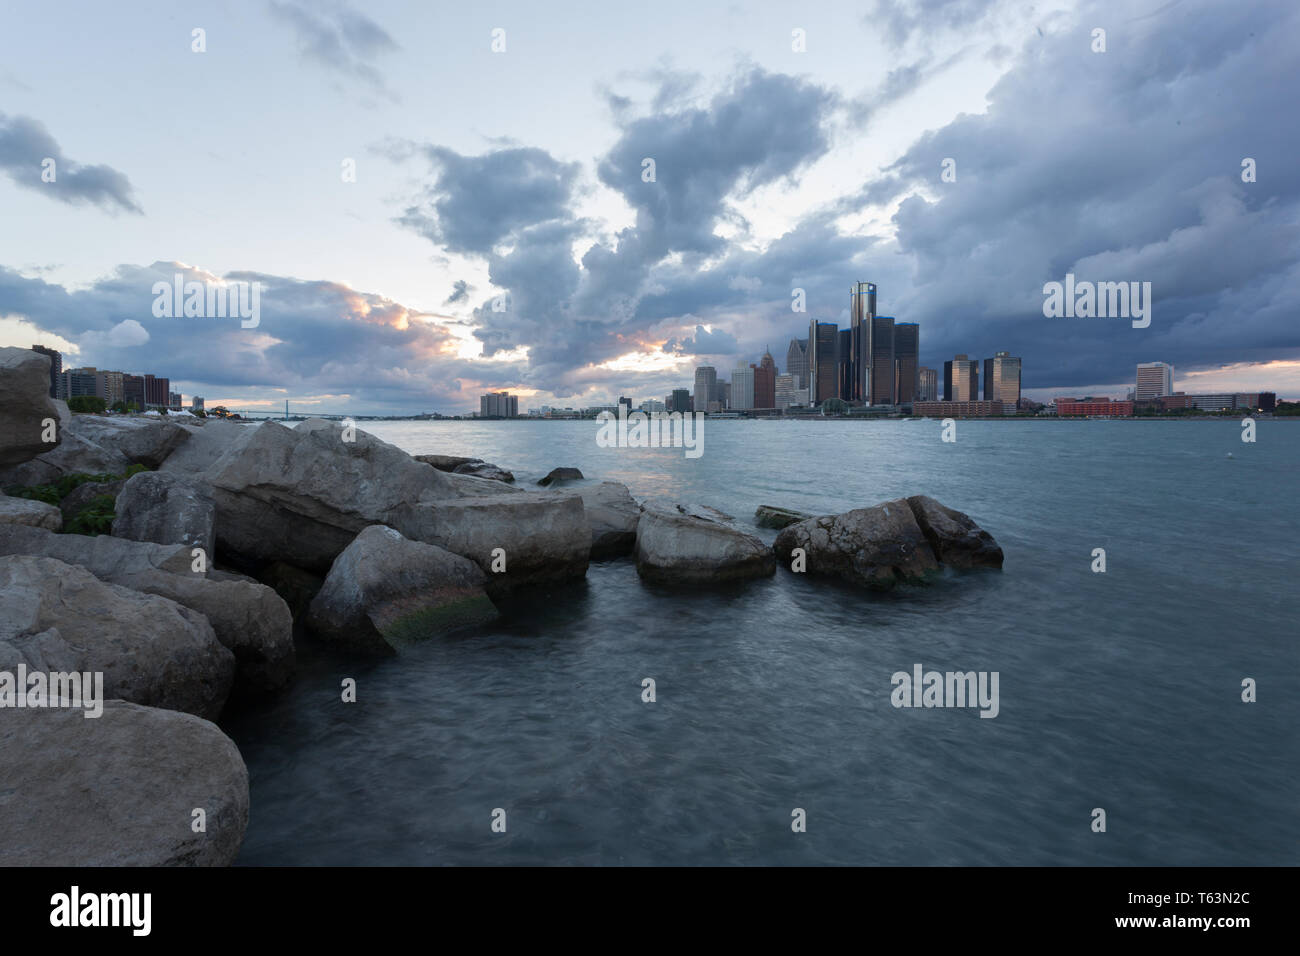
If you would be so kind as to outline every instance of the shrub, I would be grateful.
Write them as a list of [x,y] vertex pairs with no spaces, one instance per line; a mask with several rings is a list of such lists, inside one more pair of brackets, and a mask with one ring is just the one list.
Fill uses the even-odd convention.
[[84,508],[64,524],[63,532],[93,536],[110,533],[115,516],[115,498],[110,495],[100,495],[91,499]]

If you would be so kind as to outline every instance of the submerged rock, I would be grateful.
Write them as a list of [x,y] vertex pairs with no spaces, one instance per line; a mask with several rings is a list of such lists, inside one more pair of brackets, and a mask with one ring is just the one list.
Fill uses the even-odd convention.
[[579,469],[570,467],[559,467],[554,469],[536,483],[540,486],[548,486],[565,483],[569,481],[584,480],[583,474]]
[[918,495],[907,498],[907,502],[936,557],[941,563],[959,569],[982,568],[1002,568],[1004,559],[1003,552],[991,535],[978,526],[968,515],[946,507],[929,496]]
[[739,580],[773,575],[775,568],[772,551],[757,538],[733,526],[728,516],[714,509],[696,505],[682,505],[661,500],[654,500],[644,503],[637,525],[635,551],[638,571],[642,577],[655,583],[676,584],[699,584]]
[[496,619],[497,611],[485,592],[486,576],[474,562],[433,545],[409,540],[387,526],[372,526],[363,530],[337,558],[308,611],[307,624],[323,639],[359,650],[389,652],[419,641],[444,635],[460,628],[481,624]]
[[919,583],[929,578],[943,563],[959,569],[978,567],[1001,567],[1003,554],[992,538],[967,516],[922,495],[834,515],[811,518],[788,526],[778,534],[773,548],[780,561],[789,568],[794,559],[794,549],[803,549],[807,574],[832,576],[874,589],[889,589],[902,582]]
[[782,529],[790,525],[814,516],[799,512],[774,506],[760,505],[755,512],[755,524],[760,527],[775,529]]
[[[0,765],[5,768],[3,795],[0,799],[0,866],[223,866],[233,864],[242,844],[249,813],[249,782],[246,766],[235,744],[211,722],[189,714],[109,700],[99,718],[87,719],[79,708],[6,710],[0,725]],[[194,809],[204,811],[204,832],[194,833]]]

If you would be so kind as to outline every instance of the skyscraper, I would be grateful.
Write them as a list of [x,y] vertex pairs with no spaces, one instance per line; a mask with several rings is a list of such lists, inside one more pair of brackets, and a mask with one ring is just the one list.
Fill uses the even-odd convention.
[[683,412],[691,412],[693,408],[691,392],[683,388],[677,388],[672,391],[669,402],[667,403],[669,411]]
[[755,407],[755,367],[741,363],[733,370],[731,384],[731,407],[737,409],[751,409]]
[[894,332],[894,320],[892,316],[873,316],[867,328],[868,338],[865,354],[867,367],[866,389],[862,400],[869,405],[889,405],[894,403],[895,385],[894,355],[895,351]]
[[854,393],[856,382],[855,367],[853,359],[853,331],[850,327],[839,331],[836,368],[836,397],[848,401]]
[[945,363],[945,401],[975,401],[979,399],[979,381],[978,360],[971,360],[966,354],[959,354],[951,361]]
[[694,383],[694,411],[703,412],[710,410],[710,402],[718,400],[716,368],[709,366],[696,367]]
[[824,323],[811,320],[808,353],[809,395],[810,404],[816,405],[827,399],[837,397],[837,376],[838,326],[834,323]]
[[866,402],[869,393],[871,324],[876,314],[877,287],[874,283],[858,282],[850,288],[850,329],[848,362],[852,385],[846,399]]
[[895,379],[893,400],[894,404],[910,404],[916,400],[918,385],[919,347],[919,327],[917,323],[896,323],[894,327],[894,349]]
[[1136,400],[1150,399],[1173,394],[1173,379],[1174,367],[1170,364],[1159,362],[1137,364],[1135,395]]
[[787,373],[796,377],[794,388],[807,387],[809,378],[808,365],[808,339],[792,339],[787,352]]
[[778,369],[769,349],[762,357],[758,366],[754,368],[754,407],[764,409],[775,408],[775,383]]
[[921,367],[918,371],[918,393],[915,401],[938,401],[938,377],[936,369]]
[[1000,401],[1009,412],[1017,407],[1020,398],[1021,378],[1021,358],[1011,357],[1007,351],[998,351],[993,358],[985,359],[983,391],[985,400]]

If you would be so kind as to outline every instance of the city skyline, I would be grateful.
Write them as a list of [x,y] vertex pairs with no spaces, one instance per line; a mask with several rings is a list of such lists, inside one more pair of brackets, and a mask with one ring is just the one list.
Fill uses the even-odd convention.
[[[790,11],[776,5],[709,11],[673,1],[647,23],[611,11],[577,28],[522,9],[505,18],[510,43],[493,53],[489,29],[468,12],[340,5],[317,11],[291,2],[209,13],[204,51],[191,50],[191,25],[74,4],[82,29],[69,36],[59,10],[32,9],[21,40],[0,37],[0,200],[15,228],[0,235],[0,344],[60,348],[73,366],[167,367],[180,390],[246,409],[294,405],[366,412],[472,411],[480,393],[509,389],[531,404],[590,404],[629,389],[660,397],[702,363],[727,371],[822,320],[853,332],[843,285],[867,275],[890,291],[889,315],[925,326],[924,356],[988,355],[1007,347],[1025,360],[1024,395],[1042,400],[1062,392],[1125,395],[1132,365],[1156,357],[1178,367],[1188,390],[1300,392],[1300,269],[1293,240],[1300,184],[1291,162],[1300,132],[1284,122],[1298,68],[1283,39],[1295,33],[1300,11],[1279,1],[1239,10],[1202,0],[1140,10],[1118,21],[1108,5],[1062,0],[1031,8],[1005,1],[974,4],[959,26],[926,22],[897,3],[866,11],[847,4],[798,13],[807,49],[792,49]],[[123,94],[92,103],[57,67],[91,63],[108,89],[153,89],[160,114],[181,115],[218,83],[242,133],[178,138],[134,122],[137,106]],[[1068,274],[1093,281],[1150,282],[1155,316],[1145,330],[1117,320],[1045,318],[1042,287]],[[177,277],[208,284],[259,282],[263,315],[253,328],[222,319],[155,315],[152,289]],[[265,106],[268,88],[294,101],[292,122]],[[1096,52],[1090,33],[1108,23],[1112,46]],[[1142,149],[1115,137],[1118,129],[1142,129]],[[421,52],[434,43],[442,52],[433,68]],[[685,44],[674,18],[696,25]],[[588,68],[565,69],[580,49]]]

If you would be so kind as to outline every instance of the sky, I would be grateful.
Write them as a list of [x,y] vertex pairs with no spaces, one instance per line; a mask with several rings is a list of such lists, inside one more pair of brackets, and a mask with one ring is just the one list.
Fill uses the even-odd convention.
[[[365,414],[474,411],[484,391],[511,390],[523,409],[661,398],[707,363],[725,379],[769,348],[783,372],[789,339],[806,336],[810,319],[846,324],[852,283],[876,282],[879,313],[920,324],[921,364],[938,369],[956,354],[1021,356],[1026,396],[1126,395],[1140,361],[1172,362],[1177,390],[1300,393],[1300,5],[1293,1],[883,0],[853,3],[431,3],[229,0],[217,3],[0,3],[0,345],[46,344],[65,351],[64,363],[170,376],[173,389],[236,409]],[[1043,286],[1069,274],[1091,282],[1151,282],[1152,319],[1046,317]],[[177,277],[210,284],[259,283],[259,319],[157,315],[155,284]]]

